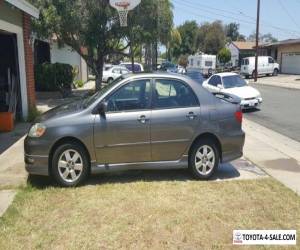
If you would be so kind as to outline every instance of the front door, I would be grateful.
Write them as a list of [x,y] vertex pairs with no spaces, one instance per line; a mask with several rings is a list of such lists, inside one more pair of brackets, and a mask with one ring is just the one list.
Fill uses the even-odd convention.
[[105,100],[108,105],[105,117],[98,115],[95,120],[94,131],[94,142],[96,150],[96,155],[98,164],[129,163],[136,162],[145,162],[151,160],[150,131],[151,110],[150,109],[151,85],[151,80],[147,79],[142,79],[129,82],[118,89]]
[[161,79],[157,79],[155,82],[155,86],[153,96],[153,107],[151,121],[151,141],[152,161],[166,161],[179,160],[182,156],[189,145],[195,133],[196,126],[199,126],[200,112],[200,108],[198,100],[193,91],[189,86],[182,82],[177,80]]

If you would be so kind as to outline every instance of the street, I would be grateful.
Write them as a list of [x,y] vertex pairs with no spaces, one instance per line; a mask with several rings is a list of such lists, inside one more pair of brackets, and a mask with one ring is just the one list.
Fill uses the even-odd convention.
[[261,93],[263,99],[263,103],[260,110],[250,111],[245,111],[245,118],[249,119],[277,132],[282,134],[295,140],[300,141],[300,111],[299,107],[300,99],[300,90],[283,88],[256,84],[252,84],[250,85],[258,89]]

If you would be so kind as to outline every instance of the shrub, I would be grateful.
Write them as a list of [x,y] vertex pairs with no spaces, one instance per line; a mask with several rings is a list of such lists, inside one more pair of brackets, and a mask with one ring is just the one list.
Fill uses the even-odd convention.
[[40,111],[34,106],[35,107],[30,107],[28,113],[27,122],[34,122],[36,119],[38,117],[43,113]]
[[81,80],[76,80],[75,83],[76,88],[82,88],[84,86],[84,82]]
[[74,79],[73,68],[71,65],[58,63],[53,64],[47,63],[43,63],[45,64],[36,65],[35,70],[35,72],[36,90],[41,91],[59,91],[63,93],[67,90],[71,90],[71,87]]

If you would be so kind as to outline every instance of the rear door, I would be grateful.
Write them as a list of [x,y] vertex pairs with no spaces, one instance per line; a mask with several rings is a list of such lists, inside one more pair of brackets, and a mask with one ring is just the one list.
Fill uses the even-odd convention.
[[200,112],[200,106],[197,98],[193,91],[186,83],[173,79],[156,79],[154,85],[152,110],[151,127],[151,157],[152,161],[168,161],[180,159],[194,136],[196,127],[199,126]]

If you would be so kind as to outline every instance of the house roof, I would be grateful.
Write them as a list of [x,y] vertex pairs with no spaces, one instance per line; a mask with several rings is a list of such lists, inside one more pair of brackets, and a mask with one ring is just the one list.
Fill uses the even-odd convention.
[[269,43],[263,44],[259,46],[261,48],[275,46],[284,45],[295,44],[299,43],[300,45],[300,39],[286,39],[288,40],[277,41],[279,42]]
[[26,1],[24,0],[4,0],[19,9],[28,14],[32,16],[32,17],[39,18],[39,10],[35,7]]
[[235,41],[231,43],[240,50],[253,50],[254,45],[255,47],[255,42],[249,42],[239,41]]

